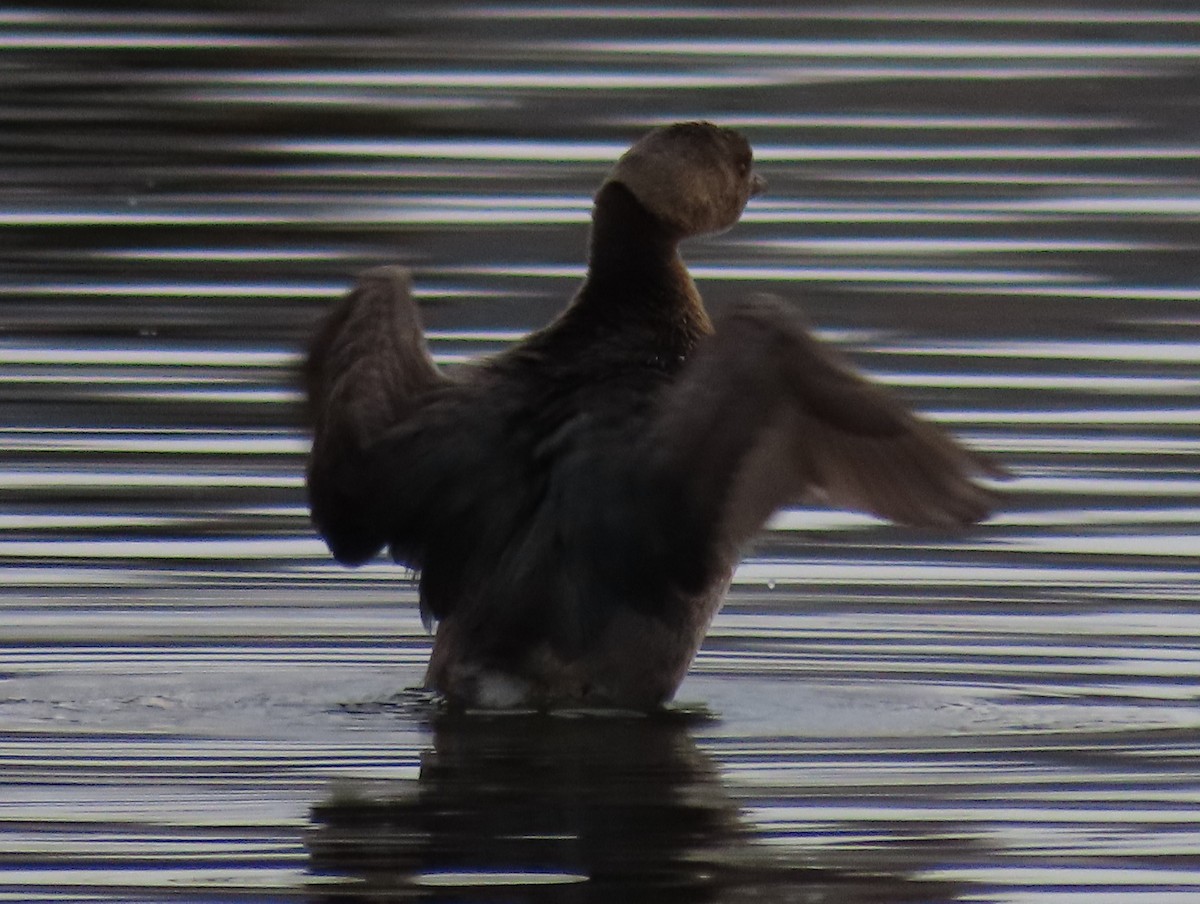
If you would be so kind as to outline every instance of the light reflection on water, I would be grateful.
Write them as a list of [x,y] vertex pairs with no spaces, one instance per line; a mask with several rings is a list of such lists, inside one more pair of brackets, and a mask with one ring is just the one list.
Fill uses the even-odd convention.
[[[1195,116],[1200,17],[1191,9],[928,6],[605,8],[427,5],[399,16],[377,9],[253,3],[234,11],[0,11],[5,59],[0,326],[0,608],[0,900],[446,898],[551,900],[1084,901],[1193,902],[1200,893],[1200,714],[1200,405],[1200,291]],[[359,268],[391,260],[411,265],[437,360],[454,364],[504,347],[553,314],[580,278],[591,191],[632,137],[652,123],[701,116],[746,129],[771,187],[730,235],[694,243],[686,254],[713,308],[752,290],[798,300],[829,342],[1015,472],[996,519],[963,536],[905,531],[862,516],[799,508],[779,514],[742,567],[671,719],[444,719],[416,693],[428,651],[411,580],[383,560],[352,572],[333,565],[307,523],[296,355],[313,322]]]

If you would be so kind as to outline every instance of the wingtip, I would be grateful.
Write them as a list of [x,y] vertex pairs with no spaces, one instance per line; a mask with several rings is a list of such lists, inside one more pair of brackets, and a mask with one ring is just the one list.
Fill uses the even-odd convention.
[[[997,461],[990,455],[971,449],[963,447],[963,451],[967,453],[967,459],[963,464],[965,472],[979,479],[1002,483],[1016,479],[1016,474],[1005,465]],[[999,498],[999,491],[995,488],[987,487],[987,491]]]
[[411,291],[412,283],[412,272],[409,268],[402,265],[389,264],[372,267],[357,274],[356,281],[360,285],[367,282],[384,281],[389,282],[407,292]]
[[991,479],[1004,482],[1016,479],[1017,475],[1003,465],[988,458],[982,458],[980,473],[984,476]]

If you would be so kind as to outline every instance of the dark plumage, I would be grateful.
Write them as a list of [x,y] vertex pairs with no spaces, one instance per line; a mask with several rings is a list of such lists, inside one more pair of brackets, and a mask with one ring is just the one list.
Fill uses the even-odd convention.
[[370,270],[324,322],[313,341],[305,373],[315,422],[308,481],[314,523],[339,562],[358,565],[388,546],[394,559],[419,571],[422,612],[438,625],[426,683],[458,703],[487,706],[590,704],[653,708],[673,696],[726,590],[740,550],[775,509],[809,495],[913,525],[960,526],[986,517],[994,496],[969,478],[972,473],[997,473],[990,464],[908,409],[887,390],[860,377],[808,333],[801,320],[778,301],[760,296],[738,305],[714,329],[676,249],[681,238],[730,228],[762,184],[751,169],[751,148],[740,134],[705,123],[685,123],[653,130],[624,155],[596,194],[587,280],[559,318],[514,347],[449,379],[429,358],[404,269]]

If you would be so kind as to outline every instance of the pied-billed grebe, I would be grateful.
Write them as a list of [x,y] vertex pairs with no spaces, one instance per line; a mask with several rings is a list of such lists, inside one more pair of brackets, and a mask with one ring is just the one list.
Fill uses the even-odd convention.
[[422,614],[438,623],[426,684],[457,703],[484,707],[582,705],[653,708],[672,698],[725,594],[740,549],[778,507],[811,496],[913,525],[963,526],[987,515],[994,496],[970,477],[996,470],[879,386],[862,379],[810,335],[800,319],[777,300],[758,296],[735,307],[714,329],[677,250],[682,238],[729,229],[762,183],[752,170],[752,149],[740,134],[705,123],[682,123],[653,130],[625,153],[596,194],[587,278],[571,303],[552,323],[506,351],[448,378],[429,357],[406,271],[388,267],[367,272],[321,326],[311,347],[306,377],[315,423],[308,483],[314,523],[339,562],[357,565],[388,546],[395,560],[419,571]]

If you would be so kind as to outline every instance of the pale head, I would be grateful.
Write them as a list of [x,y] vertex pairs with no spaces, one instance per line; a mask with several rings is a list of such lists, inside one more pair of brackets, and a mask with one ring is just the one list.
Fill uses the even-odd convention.
[[736,223],[750,197],[760,192],[766,185],[752,170],[753,155],[749,143],[738,132],[705,122],[686,122],[656,128],[637,142],[621,157],[606,181],[623,184],[645,208],[681,237],[725,231]]

